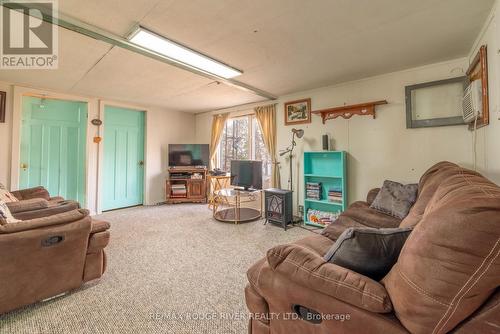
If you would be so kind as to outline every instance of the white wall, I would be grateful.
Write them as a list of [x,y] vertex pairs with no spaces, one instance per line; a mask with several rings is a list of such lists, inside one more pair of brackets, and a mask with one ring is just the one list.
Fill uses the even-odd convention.
[[174,111],[168,111],[156,108],[150,108],[147,114],[147,151],[146,149],[147,164],[146,168],[148,177],[146,181],[149,187],[149,198],[147,203],[153,204],[165,201],[165,181],[167,177],[168,161],[168,144],[181,143],[193,143],[195,136],[195,116],[192,114]]
[[156,204],[165,200],[164,192],[166,171],[168,162],[167,148],[169,143],[193,142],[195,135],[195,120],[194,115],[177,111],[167,110],[162,108],[118,103],[111,101],[103,101],[93,97],[87,97],[75,96],[31,88],[15,86],[4,82],[0,82],[0,90],[7,91],[7,116],[6,123],[0,123],[0,182],[13,189],[17,189],[19,173],[18,169],[19,163],[19,130],[21,111],[21,99],[23,95],[29,93],[47,95],[48,98],[54,97],[87,101],[89,118],[87,137],[86,197],[86,206],[93,214],[99,211],[98,199],[99,189],[99,159],[102,159],[102,144],[93,143],[93,137],[98,135],[99,128],[89,123],[91,119],[98,118],[103,119],[103,108],[107,103],[146,111],[145,188],[144,204]]
[[[417,182],[424,171],[435,163],[444,160],[452,161],[468,167],[472,167],[472,135],[464,125],[433,128],[406,129],[405,98],[404,86],[413,84],[443,79],[463,75],[468,67],[467,58],[450,61],[383,75],[347,83],[289,95],[281,97],[277,100],[278,125],[278,148],[282,149],[289,145],[291,126],[284,126],[284,117],[283,102],[310,97],[312,101],[312,109],[316,110],[331,107],[386,99],[389,104],[376,107],[377,116],[375,120],[368,116],[354,116],[348,120],[340,118],[328,121],[323,125],[319,116],[313,115],[312,124],[295,126],[306,130],[303,139],[297,141],[297,163],[295,167],[297,177],[293,182],[300,185],[298,195],[300,204],[303,196],[302,177],[302,152],[321,150],[321,135],[328,134],[333,140],[335,149],[348,151],[348,192],[349,202],[364,199],[368,190],[381,185],[386,178],[402,182]],[[197,115],[197,142],[208,142],[210,138],[211,113]],[[282,186],[286,188],[288,176],[288,168],[285,160],[280,158],[281,164]],[[229,109],[222,111],[239,112],[251,110],[251,106]]]
[[0,123],[0,182],[10,188],[10,166],[11,144],[11,135],[12,127],[11,129],[12,117],[12,86],[6,83],[0,82],[0,91],[5,91],[7,95],[6,98],[6,118],[5,123]]

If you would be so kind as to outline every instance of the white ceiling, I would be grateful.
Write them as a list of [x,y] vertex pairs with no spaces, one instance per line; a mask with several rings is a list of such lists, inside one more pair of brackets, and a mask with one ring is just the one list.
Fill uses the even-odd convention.
[[[236,79],[278,96],[290,93],[464,56],[468,53],[495,0],[318,0],[312,1],[294,0],[59,0],[59,9],[62,13],[122,36],[127,36],[132,27],[137,23],[242,70],[244,74]],[[196,75],[169,65],[61,28],[59,32],[59,69],[39,71],[15,70],[0,70],[0,80],[71,93],[80,94],[192,112],[199,112],[259,101],[262,97]]]

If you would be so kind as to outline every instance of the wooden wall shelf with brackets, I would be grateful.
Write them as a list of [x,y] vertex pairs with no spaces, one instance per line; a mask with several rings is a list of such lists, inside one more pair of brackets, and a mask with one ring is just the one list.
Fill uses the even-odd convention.
[[325,124],[326,120],[333,119],[339,117],[343,117],[344,119],[348,119],[355,115],[362,115],[360,116],[368,115],[372,115],[375,119],[375,106],[389,103],[385,100],[377,101],[359,104],[331,108],[320,110],[314,111],[311,113],[321,115],[323,124]]

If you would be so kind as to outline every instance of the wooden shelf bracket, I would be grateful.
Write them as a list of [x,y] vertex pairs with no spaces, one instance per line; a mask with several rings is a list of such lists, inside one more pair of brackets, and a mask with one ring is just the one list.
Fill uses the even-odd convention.
[[325,124],[326,120],[333,119],[340,117],[346,119],[350,119],[354,115],[358,115],[362,116],[367,115],[372,115],[375,119],[375,106],[389,103],[385,100],[377,101],[359,104],[331,108],[320,110],[314,111],[311,113],[316,114],[321,116],[323,124]]

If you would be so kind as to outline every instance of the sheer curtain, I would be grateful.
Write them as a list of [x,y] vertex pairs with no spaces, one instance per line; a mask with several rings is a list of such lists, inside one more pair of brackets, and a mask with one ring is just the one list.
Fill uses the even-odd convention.
[[272,161],[272,175],[271,179],[272,187],[280,188],[281,184],[280,179],[280,174],[279,169],[277,163],[276,148],[277,144],[276,117],[276,104],[271,104],[273,105],[262,106],[254,108],[255,114],[259,124],[262,134],[264,142]]
[[229,113],[225,113],[223,114],[218,114],[213,116],[211,135],[210,152],[210,160],[211,168],[214,168],[216,166],[215,159],[216,152],[221,139],[225,124],[229,116]]

